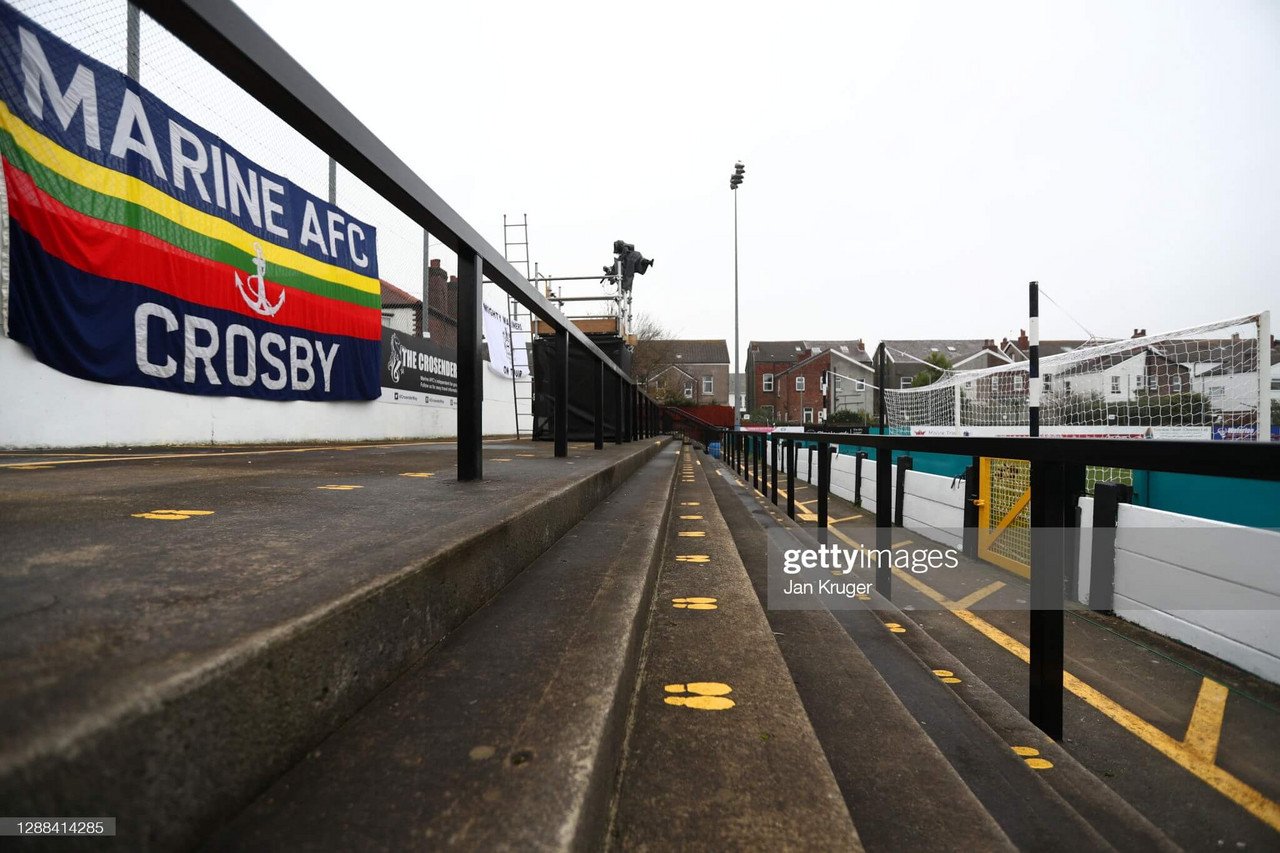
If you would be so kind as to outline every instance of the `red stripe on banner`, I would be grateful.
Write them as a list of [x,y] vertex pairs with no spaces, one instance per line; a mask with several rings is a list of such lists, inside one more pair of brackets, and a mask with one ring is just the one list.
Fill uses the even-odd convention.
[[287,295],[277,314],[267,317],[249,307],[236,282],[236,273],[253,295],[248,278],[256,271],[242,270],[195,255],[144,232],[98,220],[67,207],[40,189],[29,175],[5,161],[5,176],[8,188],[10,215],[49,252],[67,263],[90,274],[143,286],[198,305],[226,310],[293,328],[370,340],[381,340],[381,312],[267,282],[267,300],[274,305],[283,289]]

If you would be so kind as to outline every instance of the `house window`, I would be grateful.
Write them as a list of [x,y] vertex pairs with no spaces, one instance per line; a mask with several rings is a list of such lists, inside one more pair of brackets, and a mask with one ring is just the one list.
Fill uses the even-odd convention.
[[805,407],[803,410],[803,423],[813,423],[813,407]]
[[691,381],[684,384],[683,395],[685,398],[692,399],[693,397],[693,384]]
[[854,385],[854,392],[865,392],[865,382],[861,380],[855,380]]
[[1171,390],[1174,392],[1180,392],[1182,389],[1182,380],[1181,375],[1175,374],[1171,379]]
[[394,316],[393,312],[387,311],[382,312],[382,325],[385,327],[391,327],[393,322]]
[[1121,394],[1121,386],[1120,388],[1121,378],[1117,374],[1110,377],[1111,394]]
[[904,389],[912,387],[913,377],[902,377],[900,380],[900,388]]
[[1025,386],[1025,377],[1021,374],[1015,374],[1014,379],[1014,387],[1016,391],[1020,392],[1024,390]]
[[798,392],[803,392],[805,389],[805,376],[796,376],[795,379],[795,390]]
[[705,395],[711,395],[714,393],[713,388],[713,376],[702,376],[702,393]]
[[1072,386],[1070,381],[1066,381],[1064,384],[1064,390],[1067,395],[1070,395],[1072,392]]
[[1225,388],[1222,386],[1213,386],[1208,389],[1208,396],[1211,398],[1222,398],[1225,393]]
[[1052,380],[1052,374],[1045,374],[1043,377],[1043,386],[1044,390],[1049,390],[1051,386]]
[[994,392],[999,390],[999,376],[991,376],[991,388]]
[[765,373],[762,377],[762,392],[774,392],[774,374],[770,373]]

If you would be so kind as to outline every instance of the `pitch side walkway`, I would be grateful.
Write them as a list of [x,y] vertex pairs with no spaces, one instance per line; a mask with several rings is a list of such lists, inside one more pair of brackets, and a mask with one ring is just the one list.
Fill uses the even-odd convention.
[[[1086,611],[1066,614],[1066,668],[1069,673],[1063,748],[1186,849],[1277,849],[1280,836],[1280,688],[1211,657],[1116,618]],[[895,572],[893,599],[919,628],[944,647],[1016,709],[1025,714],[1027,699],[1028,585],[1022,578],[979,561],[965,559],[957,572],[919,576]],[[852,547],[874,540],[874,515],[833,494],[829,506],[831,540]],[[805,529],[816,529],[816,486],[796,482],[797,519]],[[894,546],[929,542],[911,530],[895,531]],[[786,488],[779,482],[779,511],[785,515]],[[772,511],[772,503],[757,495],[755,499]],[[901,640],[911,643],[912,631],[906,631]]]

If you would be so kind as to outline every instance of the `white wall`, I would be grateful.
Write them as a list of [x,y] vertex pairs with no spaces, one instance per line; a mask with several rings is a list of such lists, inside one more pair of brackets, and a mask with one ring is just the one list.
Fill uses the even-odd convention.
[[[1280,534],[1125,504],[1120,506],[1116,533],[1115,611],[1118,616],[1185,643],[1270,680],[1280,683],[1280,571],[1276,571],[1276,554],[1280,553]],[[1204,528],[1220,535],[1202,537],[1151,535],[1151,530]],[[1230,548],[1220,547],[1223,541],[1220,531],[1231,530]],[[1195,601],[1207,604],[1202,609],[1186,606]],[[1236,601],[1241,609],[1225,609]]]
[[[456,413],[452,409],[377,401],[344,402],[270,401],[231,397],[208,397],[92,382],[65,375],[36,361],[28,349],[6,337],[0,341],[0,447],[21,449],[192,444],[347,441],[448,437],[456,435]],[[516,432],[511,382],[483,369],[485,389],[484,428],[487,435],[507,435]]]

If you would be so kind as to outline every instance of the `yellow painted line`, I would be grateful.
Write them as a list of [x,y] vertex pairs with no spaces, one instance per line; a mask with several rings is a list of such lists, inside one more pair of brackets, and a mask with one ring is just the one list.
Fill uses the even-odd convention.
[[681,515],[678,517],[682,520],[703,520],[705,516],[699,515]]
[[[292,448],[277,448],[266,450],[179,453],[165,454],[103,456],[90,458],[79,458],[47,461],[39,464],[51,466],[105,462],[136,461],[149,461],[173,459],[204,458],[306,453],[310,452],[409,447],[454,443],[454,439],[380,444],[312,446]],[[0,469],[13,468],[30,463],[0,463]],[[485,439],[486,442],[502,441],[505,439]]]
[[[1201,744],[1198,740],[1194,745],[1176,740],[1070,673],[1064,671],[1064,685],[1066,689],[1217,791],[1275,830],[1280,831],[1280,805],[1244,782],[1216,765],[1197,751]],[[895,575],[941,605],[970,626],[1029,665],[1029,649],[1019,641],[970,611],[963,609],[951,609],[956,604],[914,576],[900,569],[894,569]],[[1193,734],[1189,725],[1188,735]]]
[[399,475],[403,477],[420,478],[430,478],[436,475],[432,472],[406,472]]
[[1226,686],[1208,678],[1204,678],[1183,741],[1187,749],[1204,761],[1212,762],[1215,760],[1229,691]]
[[214,511],[206,510],[196,510],[182,509],[178,510],[168,509],[159,509],[140,513],[133,513],[132,517],[156,520],[187,520],[194,516],[205,516],[214,514]]
[[970,594],[955,602],[955,606],[959,609],[971,609],[973,605],[1002,588],[1006,585],[1001,581],[996,581]]
[[727,684],[716,682],[697,682],[685,684],[666,684],[663,691],[669,695],[664,697],[665,704],[711,711],[727,710],[735,706],[734,700],[728,699],[727,694],[732,692],[732,688]]
[[363,486],[359,485],[331,484],[317,487],[320,490],[337,490],[341,491],[352,490],[363,488]]
[[695,538],[702,538],[706,536],[705,531],[682,531],[677,533],[678,537]]
[[829,519],[829,524],[836,524],[858,519],[863,517],[862,513],[856,514],[841,518],[835,519]]

